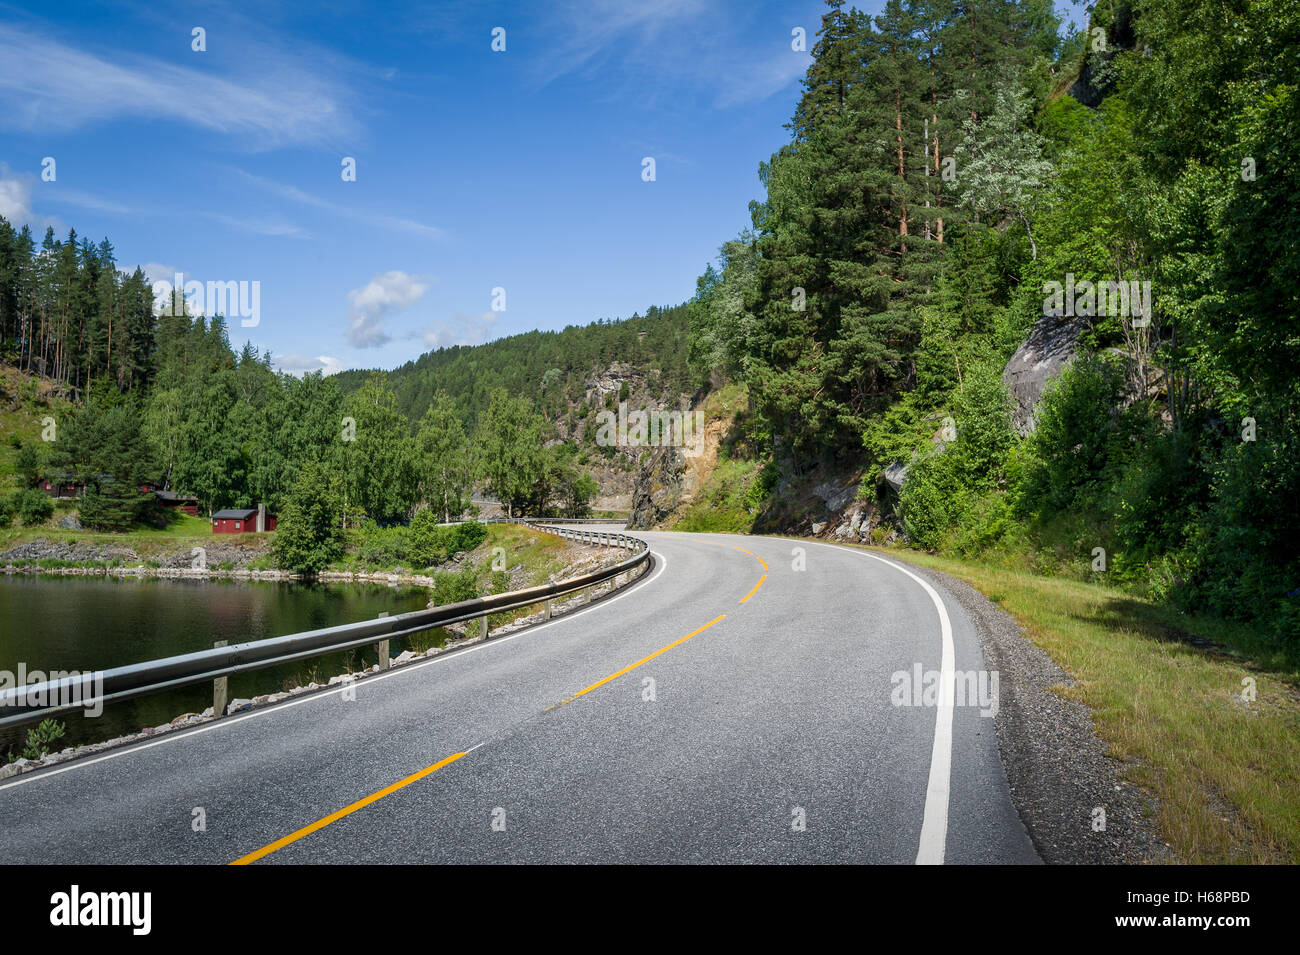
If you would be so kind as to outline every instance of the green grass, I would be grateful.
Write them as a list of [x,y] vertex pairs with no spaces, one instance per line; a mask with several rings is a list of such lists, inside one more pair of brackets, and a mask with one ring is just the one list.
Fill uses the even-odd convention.
[[[1300,863],[1300,671],[1272,653],[1253,631],[1235,624],[1187,616],[1160,604],[1093,582],[1041,576],[1026,570],[970,563],[906,550],[888,549],[891,556],[948,573],[970,583],[1013,616],[1026,634],[1079,683],[1059,692],[1090,707],[1098,731],[1115,758],[1125,762],[1125,777],[1158,797],[1160,833],[1182,861],[1200,863]],[[1246,681],[1253,680],[1258,699],[1246,705],[1240,698]],[[1197,646],[1193,638],[1215,646]]]

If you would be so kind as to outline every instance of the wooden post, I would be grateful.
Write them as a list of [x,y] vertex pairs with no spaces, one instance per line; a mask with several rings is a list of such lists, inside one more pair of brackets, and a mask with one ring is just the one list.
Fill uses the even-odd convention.
[[[381,671],[389,668],[390,664],[390,640],[384,639],[375,644],[379,659],[379,666]],[[378,618],[385,618],[389,616],[389,612],[385,611],[378,614]]]
[[[221,717],[226,707],[228,698],[228,677],[214,678],[213,697],[213,717]],[[226,647],[229,641],[222,640],[214,643],[214,648]]]

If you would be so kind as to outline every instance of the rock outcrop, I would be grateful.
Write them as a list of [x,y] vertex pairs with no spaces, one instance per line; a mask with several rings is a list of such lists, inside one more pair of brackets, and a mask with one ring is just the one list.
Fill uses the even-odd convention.
[[1002,380],[1016,403],[1012,413],[1013,425],[1022,436],[1033,431],[1035,408],[1041,398],[1048,381],[1057,376],[1076,355],[1079,336],[1088,326],[1085,318],[1045,315],[1036,322],[1027,338],[1009,360],[1003,371]]
[[684,503],[684,480],[686,473],[686,462],[680,448],[672,446],[652,448],[639,460],[631,502],[631,510],[628,527],[632,529],[652,529],[671,515]]

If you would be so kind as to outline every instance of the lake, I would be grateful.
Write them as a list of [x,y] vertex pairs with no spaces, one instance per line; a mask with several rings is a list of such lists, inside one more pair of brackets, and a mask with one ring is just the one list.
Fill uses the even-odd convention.
[[[221,640],[236,643],[374,618],[384,611],[394,615],[426,607],[429,597],[428,589],[377,584],[170,579],[129,579],[15,575],[0,577],[0,669],[16,673],[21,662],[30,670],[97,670],[204,649]],[[78,713],[61,718],[69,729],[57,748],[107,739],[167,722],[185,712],[200,712],[213,704],[211,682],[112,704],[93,720]],[[280,691],[291,685],[321,682],[348,669],[349,653],[335,654],[230,677],[229,700]],[[0,732],[0,757],[25,738],[28,726]],[[368,646],[351,653],[352,670],[378,662],[375,648]],[[430,631],[416,648],[422,650],[442,640],[442,631]],[[408,648],[395,638],[390,648],[393,656]]]

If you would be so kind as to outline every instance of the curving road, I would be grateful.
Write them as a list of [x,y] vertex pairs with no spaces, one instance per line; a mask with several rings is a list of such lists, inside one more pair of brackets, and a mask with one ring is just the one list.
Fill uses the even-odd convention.
[[[10,863],[693,862],[1019,863],[1039,860],[1012,804],[993,725],[977,705],[894,705],[896,672],[976,672],[984,667],[974,627],[959,604],[897,562],[833,545],[755,537],[643,533],[655,555],[655,568],[633,587],[571,616],[365,679],[348,701],[337,688],[23,776],[0,786],[0,856]],[[198,807],[207,831],[193,831]]]

